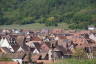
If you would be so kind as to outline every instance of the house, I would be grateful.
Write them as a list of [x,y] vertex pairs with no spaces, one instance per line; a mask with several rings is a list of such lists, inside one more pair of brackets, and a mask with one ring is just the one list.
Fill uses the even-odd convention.
[[96,34],[91,34],[90,33],[89,38],[96,42]]
[[64,32],[62,29],[58,28],[51,30],[51,33],[55,34],[59,34]]
[[21,33],[21,30],[17,29],[12,29],[12,32],[17,34]]
[[45,53],[49,51],[49,48],[47,44],[45,43],[43,43],[40,48],[40,52]]
[[43,40],[43,42],[49,42],[50,40],[48,36],[46,36],[42,38]]
[[18,52],[24,52],[25,50],[20,46],[17,51]]
[[[14,61],[19,61],[19,63],[22,62],[29,62],[29,57],[28,55],[32,54],[32,56],[30,56],[34,61],[39,60],[50,60],[54,59],[65,58],[65,55],[67,58],[67,54],[71,55],[74,51],[74,48],[83,48],[83,49],[87,46],[96,46],[96,40],[95,42],[96,38],[95,33],[89,33],[92,31],[81,30],[83,31],[67,31],[63,32],[65,31],[61,29],[53,29],[51,34],[51,31],[49,34],[49,31],[42,29],[44,30],[38,31],[34,31],[34,33],[29,33],[31,34],[27,33],[28,32],[30,32],[30,30],[26,30],[26,33],[24,33],[22,34],[21,30],[20,33],[17,33],[13,34],[15,33],[5,34],[0,34],[0,57],[8,57],[12,59]],[[24,54],[21,54],[22,53]]]
[[32,40],[32,37],[30,35],[26,35],[25,38],[25,42],[28,42]]
[[58,50],[60,49],[54,49],[54,54],[53,52],[54,58],[54,59],[58,59],[63,58],[64,55],[63,55],[62,51]]
[[33,41],[29,41],[31,42],[27,42],[26,45],[30,47],[35,47],[35,43],[34,45]]
[[[16,42],[19,46],[18,50],[19,52],[22,51],[28,51],[28,46],[26,46],[26,41],[27,43],[26,36],[24,35],[18,35],[16,38]],[[29,40],[29,39],[28,38],[28,40]]]
[[26,34],[27,35],[34,33],[33,30],[23,29],[22,28],[22,33]]
[[42,39],[41,39],[38,37],[32,37],[32,41],[35,42],[42,43]]
[[[16,38],[12,36],[7,36],[2,38],[0,42],[0,47],[2,48],[8,52],[7,50],[10,50],[10,52],[17,52],[18,49],[20,48],[20,43],[19,43],[16,41]],[[8,49],[6,50],[6,49]],[[20,51],[20,50],[19,51]]]
[[52,60],[52,50],[51,48],[48,52],[48,60]]
[[39,54],[40,53],[40,49],[41,45],[37,42],[29,41],[31,42],[27,42],[26,45],[29,46],[31,52],[35,54]]
[[78,46],[83,48],[84,47],[89,44],[88,43],[88,42],[84,37],[80,36],[70,36],[66,38],[72,41],[72,42]]
[[38,49],[36,47],[33,51],[33,54],[39,54],[40,53]]
[[11,52],[15,52],[14,51],[12,47],[9,43],[7,39],[6,38],[2,38],[0,42],[0,47],[5,47],[9,49],[10,49]]
[[96,29],[95,26],[88,26],[88,30],[95,30]]
[[66,48],[66,44],[71,42],[70,41],[70,40],[65,37],[67,36],[58,36],[59,40],[58,38],[58,45],[62,45],[65,49]]
[[2,32],[3,33],[11,33],[11,31],[7,29],[3,29]]
[[57,48],[51,49],[48,51],[48,60],[52,60],[55,59],[53,60],[63,58],[64,55],[62,50],[61,50],[56,47]]

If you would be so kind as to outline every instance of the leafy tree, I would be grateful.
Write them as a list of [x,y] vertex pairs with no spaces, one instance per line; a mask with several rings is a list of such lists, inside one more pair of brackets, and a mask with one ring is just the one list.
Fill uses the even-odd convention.
[[[57,23],[63,22],[69,24],[69,28],[76,29],[85,29],[89,24],[94,25],[96,22],[96,0],[41,0],[35,1],[37,0],[0,0],[0,25],[11,24],[23,24],[38,23],[43,23],[48,26],[56,26],[59,24]],[[84,24],[82,24],[83,22]],[[83,25],[85,24],[85,26]]]
[[73,56],[80,58],[78,59],[85,58],[86,58],[86,54],[83,49],[79,48],[76,48],[74,54],[73,52]]

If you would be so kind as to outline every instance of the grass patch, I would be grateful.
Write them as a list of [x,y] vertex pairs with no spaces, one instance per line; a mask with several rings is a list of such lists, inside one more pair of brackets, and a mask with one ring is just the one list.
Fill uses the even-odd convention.
[[0,58],[0,61],[13,61],[9,58]]
[[62,60],[58,60],[53,63],[49,63],[52,64],[96,64],[96,59],[64,59]]
[[33,29],[37,30],[46,28],[50,29],[57,28],[68,29],[68,25],[64,23],[59,23],[57,27],[53,26],[48,26],[48,27],[43,24],[35,23],[34,24],[30,24],[22,25],[2,25],[1,24],[0,29]]

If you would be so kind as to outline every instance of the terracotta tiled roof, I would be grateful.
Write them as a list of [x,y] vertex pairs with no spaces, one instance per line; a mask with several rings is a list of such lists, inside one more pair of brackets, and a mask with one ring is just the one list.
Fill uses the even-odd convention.
[[43,40],[38,37],[32,37],[32,41],[35,42],[39,42]]
[[32,37],[32,41],[43,41],[38,37]]
[[62,33],[64,31],[61,29],[56,28],[56,29],[51,30],[51,32],[55,34]]
[[91,32],[89,31],[84,30],[74,33],[74,35],[86,34],[89,34]]
[[66,36],[58,36],[60,40],[61,39],[66,39]]
[[86,43],[87,43],[86,39],[82,37],[76,36],[68,36],[67,38],[72,41],[73,41],[73,43],[81,44]]
[[0,64],[18,64],[18,62],[10,62],[12,61],[8,62],[2,62],[4,61],[0,62]]

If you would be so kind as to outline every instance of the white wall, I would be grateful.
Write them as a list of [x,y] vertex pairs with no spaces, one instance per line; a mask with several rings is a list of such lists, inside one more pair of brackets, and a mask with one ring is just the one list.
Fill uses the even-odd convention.
[[22,64],[22,59],[11,59],[15,62],[20,62],[18,63]]
[[89,38],[95,41],[96,41],[96,36],[92,34],[88,36],[90,37]]

